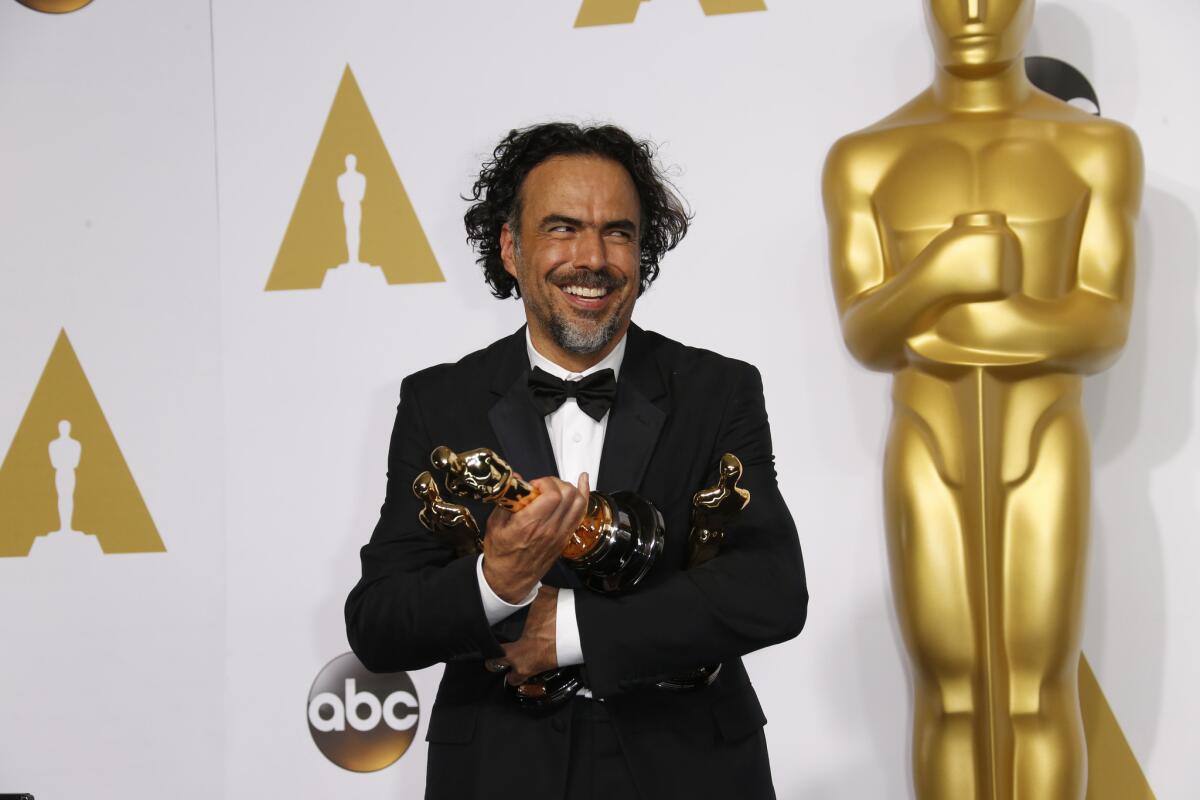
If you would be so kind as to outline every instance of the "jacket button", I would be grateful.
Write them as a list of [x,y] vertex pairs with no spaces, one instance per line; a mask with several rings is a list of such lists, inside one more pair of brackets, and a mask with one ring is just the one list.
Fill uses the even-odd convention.
[[565,730],[565,724],[563,720],[557,717],[551,720],[551,725],[554,730],[561,733]]

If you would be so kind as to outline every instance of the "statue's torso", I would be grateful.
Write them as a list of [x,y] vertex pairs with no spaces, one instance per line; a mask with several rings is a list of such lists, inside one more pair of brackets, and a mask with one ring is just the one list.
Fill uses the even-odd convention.
[[[1068,108],[1056,116],[1053,108],[1037,107],[1033,115],[930,115],[928,109],[917,109],[907,119],[903,110],[864,134],[863,145],[876,161],[877,179],[872,197],[885,263],[893,273],[901,271],[961,213],[979,211],[1001,212],[1020,243],[1022,267],[1020,293],[1036,300],[1055,301],[1075,287],[1079,251],[1091,192],[1075,163],[1087,151],[1088,129],[1096,121]],[[938,363],[911,352],[910,366],[897,372],[892,396],[899,410],[920,421],[938,452],[948,478],[962,478],[955,462],[963,456],[961,442],[976,438],[985,414],[1004,478],[1011,481],[1024,473],[1036,456],[1038,431],[1052,414],[1079,413],[1081,378],[1076,374],[1051,371],[1034,363],[1011,366],[983,364],[983,371],[961,364]]]
[[886,262],[902,270],[938,234],[950,227],[954,216],[969,211],[997,211],[1003,213],[1021,243],[1023,266],[1021,292],[1036,299],[1054,300],[1074,286],[1076,261],[1089,197],[1089,186],[1080,178],[1057,140],[1070,135],[1069,125],[1012,118],[1002,122],[982,120],[955,121],[898,128],[880,137],[895,150],[873,196]]

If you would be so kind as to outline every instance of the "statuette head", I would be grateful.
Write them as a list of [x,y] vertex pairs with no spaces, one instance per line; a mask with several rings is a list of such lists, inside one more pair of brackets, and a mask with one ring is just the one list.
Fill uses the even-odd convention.
[[985,77],[999,72],[1020,58],[1033,20],[1035,0],[925,0],[925,16],[938,64],[953,74],[963,77]]

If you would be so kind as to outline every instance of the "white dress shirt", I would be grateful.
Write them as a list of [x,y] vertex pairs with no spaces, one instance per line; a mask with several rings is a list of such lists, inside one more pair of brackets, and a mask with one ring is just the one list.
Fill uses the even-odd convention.
[[[581,474],[587,472],[590,486],[595,487],[609,414],[596,421],[581,410],[574,398],[568,398],[560,408],[544,418],[560,479],[575,484]],[[575,609],[574,591],[563,587],[558,594],[556,617],[556,653],[559,667],[584,663]],[[625,351],[626,341],[624,336],[602,361],[580,373],[571,372],[546,358],[535,349],[527,328],[526,342],[531,368],[536,367],[560,379],[576,380],[610,367],[618,376]],[[519,604],[511,604],[498,597],[487,583],[482,571],[483,555],[477,561],[477,576],[483,605],[489,624],[494,625],[533,601],[541,584],[535,587]]]

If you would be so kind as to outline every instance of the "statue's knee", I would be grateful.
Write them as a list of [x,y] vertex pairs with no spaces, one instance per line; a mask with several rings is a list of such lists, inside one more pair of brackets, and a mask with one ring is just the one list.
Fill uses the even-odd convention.
[[955,676],[940,676],[936,681],[940,702],[940,715],[947,720],[960,717],[973,717],[978,706],[974,684],[969,675],[959,675]]
[[1014,721],[1019,719],[1034,720],[1047,716],[1060,716],[1066,708],[1078,708],[1078,693],[1077,684],[1069,670],[1057,666],[1053,669],[1039,670],[1016,670],[1010,675],[1009,709]]

